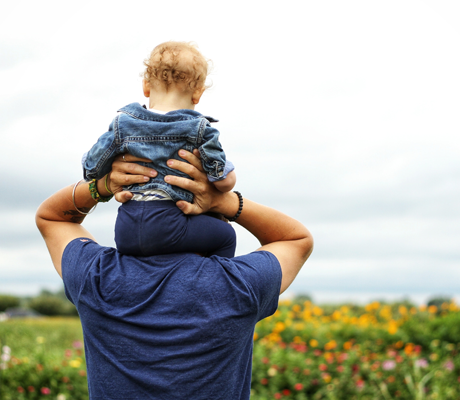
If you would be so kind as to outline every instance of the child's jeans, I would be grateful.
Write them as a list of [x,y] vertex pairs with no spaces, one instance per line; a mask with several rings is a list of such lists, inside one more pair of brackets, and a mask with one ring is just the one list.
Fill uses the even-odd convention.
[[118,251],[124,254],[138,256],[147,256],[185,252],[201,253],[207,256],[216,255],[229,258],[234,256],[236,245],[236,233],[230,224],[213,217],[205,215],[184,215],[173,201],[161,201],[128,201],[119,207],[115,230],[115,240]]

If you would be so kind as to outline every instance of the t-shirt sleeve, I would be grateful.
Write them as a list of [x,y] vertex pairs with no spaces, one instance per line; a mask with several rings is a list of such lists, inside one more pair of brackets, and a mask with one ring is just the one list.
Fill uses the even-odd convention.
[[62,258],[62,275],[66,297],[75,305],[77,305],[84,280],[91,266],[100,253],[104,248],[89,238],[77,238],[70,242],[65,249]]
[[251,287],[257,306],[257,319],[258,321],[271,315],[275,312],[278,306],[278,302],[281,284],[282,274],[281,267],[277,258],[272,253],[265,251],[257,251],[244,256],[236,257],[232,259],[240,265],[240,272],[243,276],[246,282]]

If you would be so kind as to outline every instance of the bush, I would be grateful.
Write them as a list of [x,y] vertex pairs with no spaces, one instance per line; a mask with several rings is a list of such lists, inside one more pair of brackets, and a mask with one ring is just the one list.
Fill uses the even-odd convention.
[[53,296],[44,295],[40,295],[30,301],[29,306],[32,309],[43,315],[52,316],[65,315],[67,310],[66,311],[66,306],[65,302],[57,297]]
[[6,309],[11,308],[18,307],[20,303],[20,299],[18,297],[9,295],[0,295],[0,312],[4,312]]

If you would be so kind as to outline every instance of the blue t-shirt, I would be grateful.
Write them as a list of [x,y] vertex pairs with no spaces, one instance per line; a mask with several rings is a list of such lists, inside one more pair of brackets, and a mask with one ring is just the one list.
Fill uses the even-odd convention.
[[206,258],[190,253],[173,254],[149,257],[137,257],[122,255],[113,248],[101,246],[88,238],[73,239],[67,246],[62,257],[62,272],[67,297],[75,304],[80,315],[84,335],[90,400],[133,399],[186,399],[203,400],[226,399],[230,400],[249,399],[252,363],[252,351],[254,326],[260,320],[274,313],[277,307],[281,280],[281,267],[273,253],[261,251],[230,259],[214,256]]

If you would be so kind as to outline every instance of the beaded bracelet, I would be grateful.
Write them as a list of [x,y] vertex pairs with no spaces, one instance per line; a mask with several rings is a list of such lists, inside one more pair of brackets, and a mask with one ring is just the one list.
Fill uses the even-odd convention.
[[100,195],[97,189],[97,183],[96,179],[92,179],[90,182],[89,187],[89,189],[91,196],[97,203],[102,202],[107,202],[112,199],[113,195],[113,194],[109,196],[105,197]]
[[239,201],[239,208],[235,216],[228,218],[228,221],[232,222],[236,221],[236,220],[240,215],[242,211],[243,207],[243,198],[240,192],[236,191],[233,192],[236,194],[237,194]]

